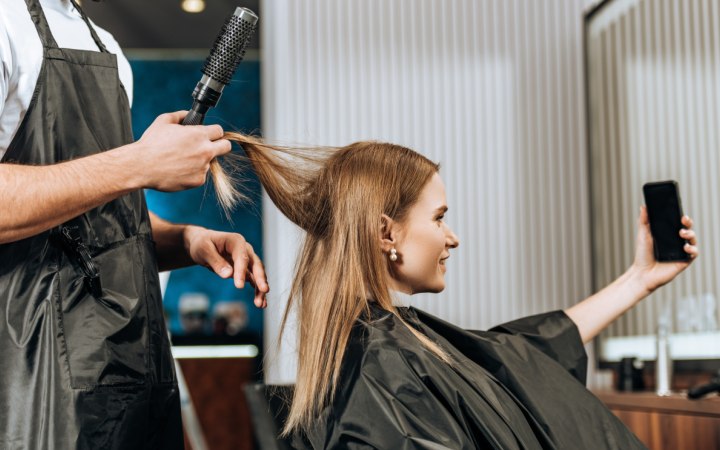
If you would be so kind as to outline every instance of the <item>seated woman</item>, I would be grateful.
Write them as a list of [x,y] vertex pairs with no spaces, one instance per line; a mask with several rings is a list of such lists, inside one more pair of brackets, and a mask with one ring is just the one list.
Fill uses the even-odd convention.
[[[410,149],[386,143],[362,142],[323,151],[280,149],[243,135],[229,134],[229,138],[241,144],[268,194],[282,213],[308,233],[297,266],[288,308],[296,308],[299,315],[299,355],[297,380],[284,433],[294,435],[296,445],[313,448],[444,449],[632,449],[645,447],[585,386],[587,360],[583,345],[645,296],[682,272],[690,263],[657,263],[653,256],[653,245],[644,208],[640,211],[635,261],[626,273],[599,293],[570,308],[517,320],[487,331],[466,331],[407,305],[410,294],[443,291],[447,260],[460,241],[443,219],[448,207],[438,165]],[[690,241],[685,249],[693,258],[698,254],[691,220],[685,216],[682,237]],[[456,299],[455,301],[502,301],[502,299]]]

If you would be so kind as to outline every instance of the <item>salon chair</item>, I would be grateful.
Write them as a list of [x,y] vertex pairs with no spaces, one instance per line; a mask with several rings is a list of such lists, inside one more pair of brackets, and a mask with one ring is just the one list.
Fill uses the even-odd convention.
[[288,413],[287,400],[292,396],[293,385],[266,385],[262,383],[254,383],[243,386],[249,408],[256,442],[258,450],[292,450],[289,439],[281,439],[279,435]]

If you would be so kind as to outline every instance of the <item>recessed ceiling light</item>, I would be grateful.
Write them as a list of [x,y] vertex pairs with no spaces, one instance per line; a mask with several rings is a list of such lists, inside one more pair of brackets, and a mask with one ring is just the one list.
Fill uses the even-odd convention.
[[199,13],[204,10],[206,5],[204,0],[183,0],[181,4],[181,8],[186,12],[191,13]]

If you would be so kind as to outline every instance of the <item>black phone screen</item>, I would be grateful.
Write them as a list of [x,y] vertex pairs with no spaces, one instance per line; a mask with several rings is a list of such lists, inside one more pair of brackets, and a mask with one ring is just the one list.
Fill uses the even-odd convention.
[[682,208],[676,181],[667,181],[665,182],[649,183],[644,185],[643,189],[651,231],[654,241],[655,258],[659,261],[685,261],[689,259],[689,255],[684,250],[685,240],[678,235],[683,226],[681,221],[682,215]]

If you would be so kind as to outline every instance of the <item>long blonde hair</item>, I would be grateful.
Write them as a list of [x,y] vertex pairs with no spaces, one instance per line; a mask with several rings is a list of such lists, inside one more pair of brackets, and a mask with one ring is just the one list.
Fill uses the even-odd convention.
[[[306,430],[334,396],[341,365],[352,327],[373,301],[383,309],[396,315],[388,285],[389,261],[382,251],[380,237],[383,213],[401,223],[439,166],[418,153],[402,146],[376,142],[359,142],[340,148],[291,148],[268,145],[259,139],[237,133],[226,133],[226,138],[241,145],[270,198],[284,215],[307,232],[296,266],[296,271],[282,325],[283,331],[291,308],[297,308],[299,324],[298,373],[290,410],[283,434]],[[429,349],[447,362],[447,357],[439,347],[413,328],[407,327]]]

